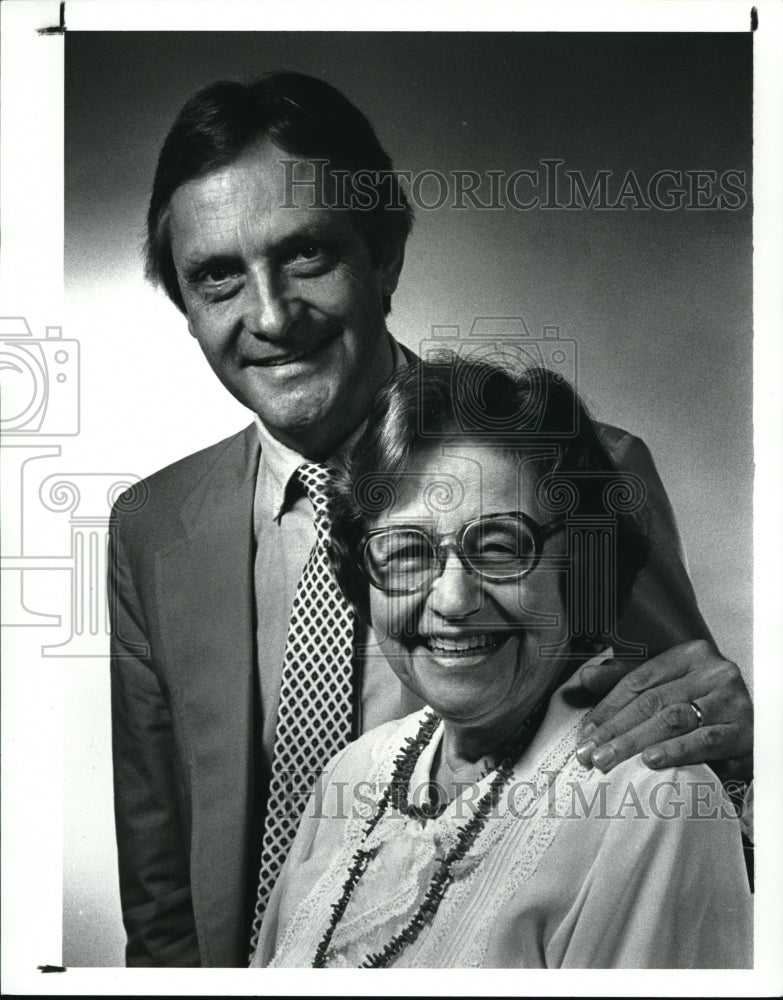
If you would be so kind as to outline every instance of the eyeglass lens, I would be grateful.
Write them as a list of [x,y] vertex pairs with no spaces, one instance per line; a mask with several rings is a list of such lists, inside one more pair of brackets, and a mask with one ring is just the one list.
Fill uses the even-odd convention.
[[[535,542],[529,527],[522,520],[512,517],[480,519],[468,525],[462,533],[461,542],[462,556],[469,567],[479,575],[496,580],[511,579],[527,571],[535,562]],[[431,536],[421,529],[411,528],[390,528],[371,537],[366,550],[367,567],[373,581],[383,589],[398,590],[413,590],[423,585],[439,566],[438,548]]]

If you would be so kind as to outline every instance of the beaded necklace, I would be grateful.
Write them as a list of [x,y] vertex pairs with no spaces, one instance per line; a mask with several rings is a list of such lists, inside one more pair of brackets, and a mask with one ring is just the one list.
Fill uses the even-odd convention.
[[[415,942],[425,925],[432,920],[453,879],[452,867],[464,857],[476,840],[491,811],[497,804],[501,790],[513,772],[514,765],[526,743],[531,725],[541,719],[538,711],[526,720],[513,742],[508,744],[488,789],[477,803],[474,815],[458,832],[456,845],[441,858],[422,901],[405,927],[389,941],[380,952],[368,954],[361,964],[361,968],[384,968],[408,945]],[[390,806],[409,818],[430,819],[438,816],[446,809],[446,804],[426,804],[420,807],[409,804],[409,785],[415,766],[425,747],[429,744],[441,720],[434,712],[427,711],[415,737],[408,737],[395,760],[390,784],[379,800],[375,814],[366,822],[362,837],[364,842]],[[312,968],[326,967],[327,953],[334,933],[361,878],[381,847],[377,846],[368,850],[358,848],[352,858],[340,898],[332,907],[332,917],[315,953]]]

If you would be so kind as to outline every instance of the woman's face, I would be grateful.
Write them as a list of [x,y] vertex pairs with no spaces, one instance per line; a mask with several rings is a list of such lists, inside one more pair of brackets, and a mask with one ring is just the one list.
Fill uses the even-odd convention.
[[[540,647],[560,641],[566,633],[565,614],[556,571],[541,563],[525,577],[502,582],[485,581],[465,568],[453,548],[449,546],[444,570],[421,593],[391,595],[370,587],[371,621],[384,653],[398,678],[448,721],[466,730],[486,730],[492,744],[511,734],[554,684],[563,659],[540,654]],[[420,452],[405,475],[395,506],[370,527],[417,525],[438,536],[457,532],[465,522],[480,516],[521,510],[542,525],[550,518],[543,514],[535,500],[536,465],[487,446],[478,446],[456,439],[445,446],[435,445]],[[544,554],[563,551],[563,531],[554,533],[544,544]]]

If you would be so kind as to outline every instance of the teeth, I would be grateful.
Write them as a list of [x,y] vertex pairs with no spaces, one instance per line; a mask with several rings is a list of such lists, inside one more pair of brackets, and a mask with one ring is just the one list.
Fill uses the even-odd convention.
[[284,365],[300,359],[310,353],[310,350],[304,350],[296,354],[286,355],[284,358],[268,359],[263,363],[266,365],[272,367]]
[[321,340],[295,353],[289,353],[284,356],[275,358],[269,358],[257,363],[263,366],[274,367],[286,365],[294,362],[315,353],[325,347],[335,337],[331,336],[327,336]]
[[467,652],[471,650],[488,648],[496,646],[500,639],[495,635],[480,634],[458,639],[431,636],[427,644],[432,651],[449,652]]

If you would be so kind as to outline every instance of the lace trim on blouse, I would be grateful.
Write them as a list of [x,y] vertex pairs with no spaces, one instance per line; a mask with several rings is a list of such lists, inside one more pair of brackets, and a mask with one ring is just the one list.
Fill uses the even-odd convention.
[[[568,728],[534,754],[527,753],[516,766],[496,808],[465,858],[453,869],[455,877],[432,922],[394,963],[398,967],[481,967],[501,910],[535,872],[554,838],[572,793],[572,784],[589,774],[573,756],[583,715],[579,714]],[[295,912],[280,941],[271,967],[308,967],[331,916],[331,906],[339,897],[356,848],[379,848],[360,881],[332,938],[328,965],[340,967],[358,967],[369,952],[377,950],[404,927],[420,902],[438,859],[455,844],[458,831],[472,816],[470,805],[480,798],[489,783],[489,776],[465,789],[436,820],[409,819],[389,810],[362,844],[368,811],[345,819],[342,842],[329,864]],[[382,790],[392,771],[394,760],[406,735],[415,735],[424,713],[407,719],[404,726],[394,727],[374,755],[373,773],[365,775],[373,788]],[[429,778],[433,758],[442,734],[442,724],[417,763],[411,782],[412,789]]]

